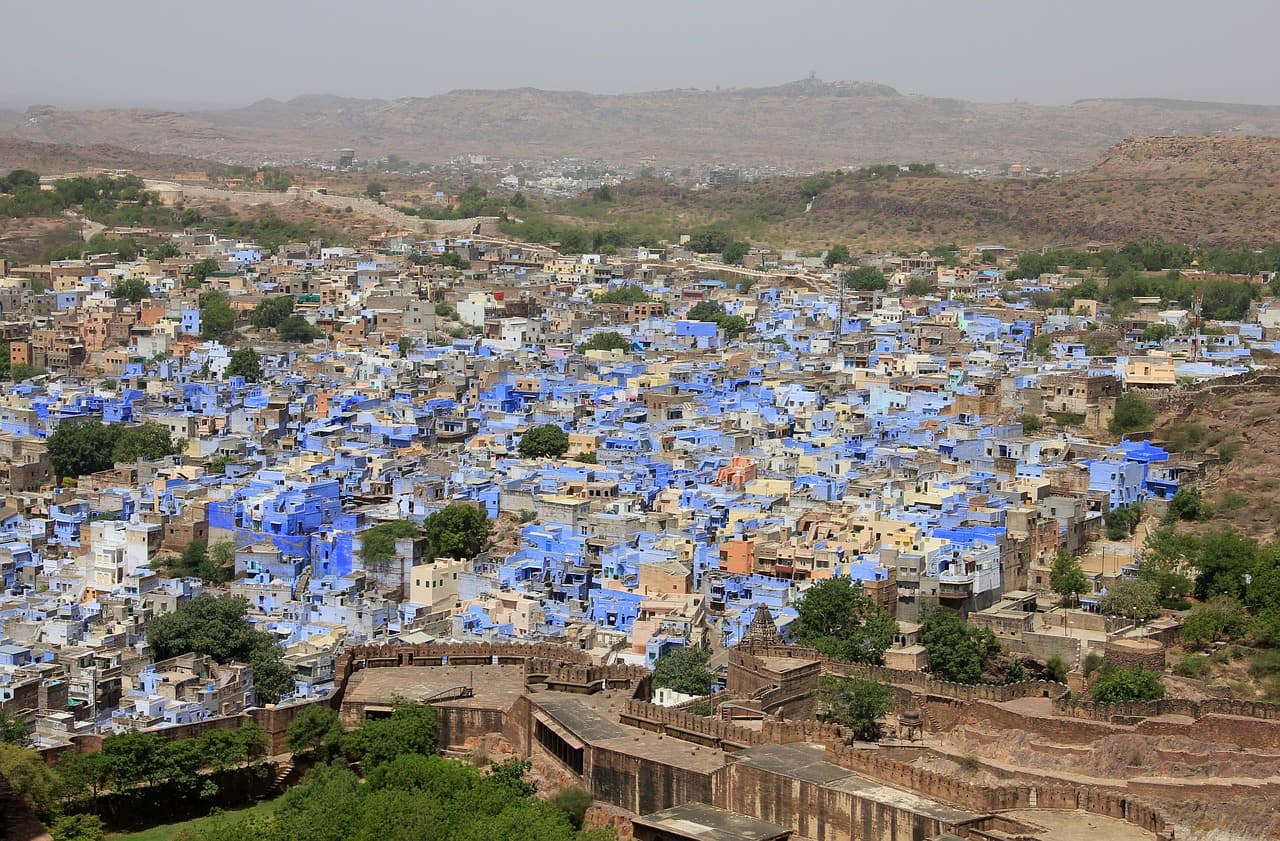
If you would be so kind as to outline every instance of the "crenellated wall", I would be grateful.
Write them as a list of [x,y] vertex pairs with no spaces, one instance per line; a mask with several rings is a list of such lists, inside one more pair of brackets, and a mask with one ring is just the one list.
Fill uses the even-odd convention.
[[759,656],[820,661],[822,673],[872,678],[896,686],[909,686],[929,694],[962,700],[983,700],[1000,702],[1029,697],[1060,697],[1068,692],[1068,686],[1056,682],[1040,680],[1001,685],[978,684],[974,685],[938,680],[922,672],[890,669],[884,667],[848,662],[827,658],[816,650],[797,646],[747,647],[739,646],[730,652],[730,679],[732,680],[735,666],[763,679],[769,671],[756,661]]
[[973,811],[987,813],[1016,809],[1042,808],[1080,810],[1123,820],[1153,833],[1162,839],[1172,839],[1172,830],[1158,811],[1132,796],[1104,789],[1063,783],[1039,785],[989,786],[970,783],[900,761],[884,751],[833,744],[826,748],[827,761],[876,780]]
[[1170,698],[1144,702],[1110,704],[1059,698],[1054,701],[1053,707],[1055,714],[1089,720],[1110,722],[1119,717],[1131,719],[1150,718],[1165,715],[1181,715],[1196,719],[1211,715],[1235,716],[1273,721],[1280,721],[1280,704],[1230,699],[1209,699],[1202,701]]

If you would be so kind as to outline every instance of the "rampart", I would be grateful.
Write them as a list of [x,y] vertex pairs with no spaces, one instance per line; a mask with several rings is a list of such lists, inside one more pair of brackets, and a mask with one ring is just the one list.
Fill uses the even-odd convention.
[[1274,721],[1280,721],[1280,704],[1232,699],[1209,699],[1201,701],[1168,698],[1144,702],[1124,703],[1104,703],[1056,698],[1053,704],[1054,714],[1076,718],[1113,723],[1134,723],[1139,720],[1167,715],[1182,715],[1196,720],[1212,715],[1242,717]]
[[923,672],[890,669],[885,667],[842,661],[826,657],[814,649],[791,646],[749,647],[740,653],[735,648],[730,657],[730,667],[734,665],[736,656],[738,662],[744,662],[745,658],[762,656],[820,661],[822,673],[870,678],[895,686],[911,687],[921,693],[968,701],[980,700],[1002,702],[1029,697],[1044,697],[1055,698],[1065,695],[1070,689],[1064,684],[1040,680],[1001,685],[955,683],[936,679]]
[[880,750],[829,744],[826,749],[826,761],[873,779],[976,812],[989,813],[1015,809],[1041,808],[1079,810],[1123,820],[1153,833],[1160,839],[1172,839],[1172,831],[1158,811],[1133,797],[1102,789],[1068,784],[1041,785],[990,786],[974,784],[903,762]]

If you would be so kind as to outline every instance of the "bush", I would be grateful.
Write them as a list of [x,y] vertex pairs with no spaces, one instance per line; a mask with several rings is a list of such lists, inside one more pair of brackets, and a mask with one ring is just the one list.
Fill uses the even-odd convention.
[[1133,431],[1150,429],[1155,417],[1155,412],[1147,400],[1136,393],[1128,392],[1117,399],[1113,416],[1109,424],[1110,431],[1117,436]]
[[1154,700],[1165,697],[1165,690],[1157,673],[1141,668],[1135,669],[1113,668],[1105,671],[1091,689],[1091,698],[1100,703],[1128,703]]
[[1030,413],[1025,413],[1017,416],[1016,421],[1021,424],[1024,434],[1031,434],[1037,432],[1041,427],[1041,422],[1038,416]]
[[574,786],[562,790],[548,800],[549,804],[559,809],[567,814],[574,829],[578,830],[582,828],[586,813],[594,802],[593,794],[580,787]]
[[1249,629],[1249,618],[1243,605],[1229,596],[1217,596],[1204,603],[1194,607],[1184,621],[1181,631],[1182,640],[1188,647],[1201,648],[1215,641],[1222,639],[1231,640],[1243,637]]
[[1134,532],[1142,517],[1143,509],[1140,504],[1130,505],[1113,509],[1104,515],[1107,539],[1115,541],[1127,540]]
[[1213,515],[1213,506],[1202,498],[1200,491],[1194,488],[1181,488],[1175,494],[1169,506],[1169,514],[1172,519],[1192,522],[1210,520]]
[[1196,679],[1203,679],[1209,668],[1209,658],[1205,655],[1189,653],[1183,656],[1173,668],[1173,672],[1177,675],[1184,677]]

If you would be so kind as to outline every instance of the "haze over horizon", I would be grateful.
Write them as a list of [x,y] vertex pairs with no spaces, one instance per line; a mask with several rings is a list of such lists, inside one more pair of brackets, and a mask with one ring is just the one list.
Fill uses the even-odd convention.
[[[14,37],[0,55],[0,107],[19,109],[39,104],[73,108],[149,107],[182,110],[243,106],[267,97],[285,101],[306,93],[384,99],[430,96],[458,89],[542,88],[606,94],[682,88],[764,88],[804,77],[884,83],[904,93],[987,102],[1024,101],[1048,106],[1095,98],[1160,98],[1280,106],[1280,86],[1274,85],[1272,34],[1280,23],[1280,5],[1260,0],[1109,0],[1087,0],[1051,7],[1012,0],[958,0],[940,8],[924,0],[883,3],[853,2],[836,7],[814,0],[797,0],[783,7],[760,0],[712,1],[694,4],[654,0],[641,13],[620,3],[558,0],[529,4],[495,0],[478,16],[473,8],[435,2],[408,7],[390,0],[264,4],[227,0],[211,11],[160,0],[134,0],[105,4],[65,1],[6,8],[4,19],[9,33],[57,33],[68,43],[95,47],[62,50],[50,61],[47,37]],[[1230,33],[1230,44],[1206,43],[1205,33]],[[1229,60],[1213,60],[1219,48]]]

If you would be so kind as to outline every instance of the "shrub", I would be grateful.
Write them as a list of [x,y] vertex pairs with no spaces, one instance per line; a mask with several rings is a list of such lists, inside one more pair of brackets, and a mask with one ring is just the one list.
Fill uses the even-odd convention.
[[1157,673],[1141,668],[1135,669],[1113,668],[1105,671],[1091,689],[1091,695],[1095,701],[1102,703],[1127,703],[1154,700],[1164,697],[1165,690]]
[[1209,664],[1209,658],[1201,654],[1188,653],[1183,656],[1173,668],[1173,672],[1179,676],[1196,679],[1203,679],[1208,670]]

